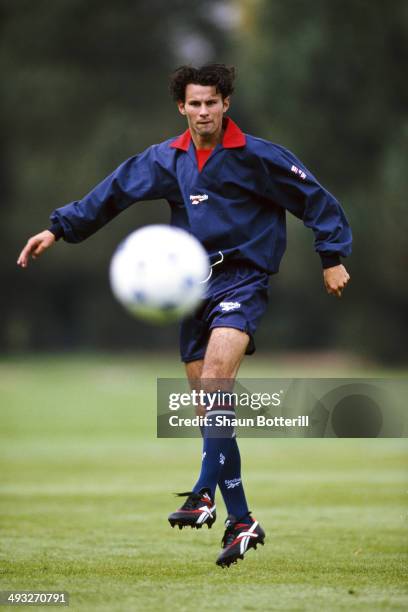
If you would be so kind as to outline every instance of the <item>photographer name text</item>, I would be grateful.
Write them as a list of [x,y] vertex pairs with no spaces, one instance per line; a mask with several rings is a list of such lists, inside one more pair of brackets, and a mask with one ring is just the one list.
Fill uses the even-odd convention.
[[219,415],[215,415],[211,417],[205,416],[199,416],[188,418],[171,415],[168,420],[171,427],[262,427],[274,428],[297,427],[309,427],[309,415],[302,415],[293,418],[289,418],[280,416],[266,417],[263,415],[257,415],[256,417],[242,418],[237,418],[229,416]]

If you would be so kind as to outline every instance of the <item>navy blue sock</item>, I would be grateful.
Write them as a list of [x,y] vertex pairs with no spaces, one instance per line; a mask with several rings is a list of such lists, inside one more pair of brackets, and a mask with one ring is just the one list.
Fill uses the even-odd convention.
[[232,514],[238,519],[243,519],[247,514],[250,522],[252,522],[248,514],[248,508],[244,490],[241,477],[241,461],[240,454],[236,438],[234,437],[231,442],[229,453],[219,476],[218,484],[221,491],[228,514]]
[[[229,403],[222,403],[213,406],[212,410],[207,411],[205,416],[207,424],[200,428],[203,438],[203,454],[200,475],[193,489],[194,493],[203,488],[210,489],[212,498],[214,499],[219,476],[225,464],[234,440],[234,430],[233,426],[229,424],[229,419],[235,416],[233,408]],[[221,426],[217,426],[217,416],[221,416],[226,422]]]
[[[214,500],[215,495],[215,491],[219,478],[221,472],[224,466],[228,456],[234,439],[232,438],[233,428],[223,428],[223,437],[214,437],[214,431],[211,426],[202,428],[203,438],[203,454],[200,475],[193,489],[194,493],[203,488],[209,488],[211,492],[211,496]],[[208,419],[211,423],[213,417]]]

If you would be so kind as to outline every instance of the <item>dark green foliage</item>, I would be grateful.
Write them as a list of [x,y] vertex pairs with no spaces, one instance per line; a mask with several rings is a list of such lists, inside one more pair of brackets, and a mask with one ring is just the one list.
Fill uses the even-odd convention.
[[312,4],[299,0],[288,2],[258,2],[245,21],[240,44],[238,51],[241,76],[245,75],[247,85],[239,90],[252,114],[252,129],[260,135],[290,147],[331,191],[342,201],[352,225],[354,236],[354,254],[346,263],[353,278],[341,304],[328,305],[312,277],[314,264],[299,224],[292,228],[284,274],[279,280],[278,311],[288,323],[284,335],[277,333],[279,345],[287,341],[290,346],[341,346],[390,361],[402,360],[407,354],[403,341],[408,303],[407,283],[403,279],[403,270],[408,261],[406,200],[408,188],[406,165],[408,157],[408,92],[404,70],[408,55],[406,32],[408,21],[408,4],[402,0],[390,4],[379,0],[318,0]]
[[117,243],[132,230],[143,224],[168,220],[167,203],[158,203],[136,206],[86,243],[76,247],[60,245],[25,273],[15,267],[17,254],[27,237],[47,227],[50,210],[82,196],[122,161],[153,143],[184,131],[185,125],[168,93],[168,74],[180,63],[197,60],[200,48],[190,57],[182,44],[188,42],[186,35],[200,35],[205,61],[222,60],[224,46],[223,33],[210,18],[212,1],[206,3],[208,10],[179,1],[152,0],[146,3],[121,0],[117,2],[70,0],[28,2],[2,2],[1,66],[8,79],[1,104],[0,187],[3,298],[0,305],[0,316],[3,324],[0,336],[0,347],[10,349],[94,346],[117,347],[151,347],[163,342],[174,345],[176,330],[156,330],[131,320],[113,300],[108,286],[107,271],[110,258]]

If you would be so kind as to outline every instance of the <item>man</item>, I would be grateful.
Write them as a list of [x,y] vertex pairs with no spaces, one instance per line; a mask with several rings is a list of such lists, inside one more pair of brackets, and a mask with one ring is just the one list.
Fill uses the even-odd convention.
[[[134,202],[146,199],[166,198],[171,208],[171,223],[194,234],[205,247],[213,265],[205,299],[195,313],[181,323],[181,355],[190,384],[214,392],[222,383],[224,391],[231,388],[244,355],[255,352],[254,336],[257,325],[266,308],[269,275],[277,272],[285,247],[285,211],[289,210],[314,231],[315,247],[322,260],[324,283],[328,293],[340,297],[350,277],[339,259],[351,252],[351,232],[341,207],[331,194],[323,188],[296,157],[281,146],[244,134],[232,120],[226,117],[233,89],[234,69],[221,64],[212,64],[196,69],[185,65],[173,72],[170,88],[180,113],[187,118],[188,129],[180,136],[161,143],[126,161],[84,198],[54,211],[51,216],[51,227],[30,239],[19,256],[18,264],[25,269],[31,256],[35,259],[61,238],[69,242],[81,242]],[[228,512],[222,550],[217,560],[218,566],[228,566],[264,540],[266,534],[249,512],[241,479],[240,454],[233,429],[226,427],[222,437],[211,436],[210,427],[203,427],[203,458],[199,478],[192,491],[185,493],[186,502],[168,517],[171,525],[199,527],[206,523],[210,528],[216,518],[215,489],[219,485]],[[233,406],[224,403],[213,407],[210,416],[233,413]],[[206,406],[201,406],[199,413],[206,414]]]

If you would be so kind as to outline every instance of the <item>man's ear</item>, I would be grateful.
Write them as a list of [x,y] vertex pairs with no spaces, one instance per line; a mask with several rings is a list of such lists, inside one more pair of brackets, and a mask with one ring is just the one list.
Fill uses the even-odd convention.
[[185,107],[185,103],[183,101],[179,100],[177,103],[177,106],[180,113],[184,116],[186,115]]
[[230,98],[229,96],[223,99],[223,111],[225,114],[228,110],[230,106]]

